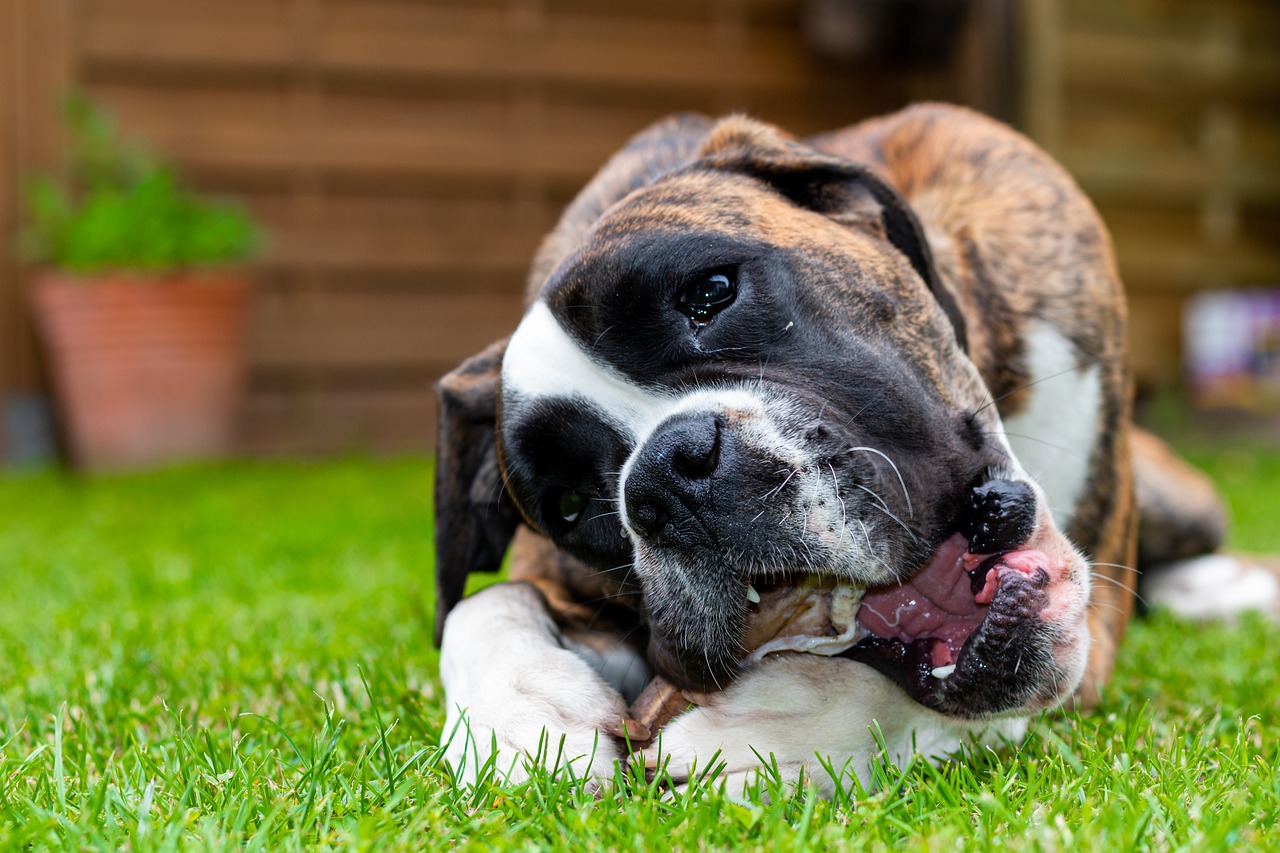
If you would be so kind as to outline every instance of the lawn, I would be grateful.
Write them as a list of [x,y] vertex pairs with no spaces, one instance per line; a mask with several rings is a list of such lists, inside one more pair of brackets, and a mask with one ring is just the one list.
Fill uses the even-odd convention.
[[[543,779],[516,789],[453,790],[436,749],[443,712],[431,634],[430,465],[421,460],[348,460],[320,463],[242,463],[82,482],[53,472],[0,475],[0,847],[321,849],[518,846],[558,849],[848,848],[1211,849],[1280,846],[1280,628],[1257,619],[1204,629],[1159,614],[1134,626],[1103,710],[1041,719],[1024,747],[942,767],[884,768],[875,792],[855,791],[833,803],[777,791],[757,804],[738,806],[713,793],[670,799],[640,784],[617,786],[597,800],[571,784]],[[1280,553],[1280,453],[1206,450],[1194,454],[1229,491],[1237,518],[1236,547]]]

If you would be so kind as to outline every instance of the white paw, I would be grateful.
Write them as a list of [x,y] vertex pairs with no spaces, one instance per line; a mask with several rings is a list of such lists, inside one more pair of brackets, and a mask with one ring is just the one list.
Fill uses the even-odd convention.
[[1261,565],[1254,565],[1248,558],[1224,554],[1213,554],[1160,566],[1151,571],[1146,578],[1146,596],[1148,605],[1167,608],[1178,616],[1194,619],[1226,618],[1248,610],[1280,615],[1280,581],[1275,572]]
[[528,778],[531,765],[600,782],[611,778],[622,751],[613,737],[625,730],[626,703],[581,657],[561,645],[557,629],[536,592],[527,585],[513,584],[492,587],[461,602],[447,619],[441,654],[441,675],[446,695],[447,717],[440,741],[447,745],[445,754],[459,784],[472,784],[491,766],[497,778],[515,783]]
[[663,770],[677,783],[718,771],[715,780],[730,796],[742,796],[744,786],[753,787],[760,775],[793,784],[802,778],[828,797],[840,786],[848,790],[855,776],[865,785],[870,783],[872,762],[878,755],[900,764],[917,753],[932,759],[945,757],[980,736],[1020,738],[1026,729],[1026,720],[1008,720],[990,724],[969,722],[943,716],[914,702],[891,681],[866,665],[847,660],[798,654],[765,659],[726,690],[703,698],[704,702],[666,725],[655,744],[641,753],[646,768]]

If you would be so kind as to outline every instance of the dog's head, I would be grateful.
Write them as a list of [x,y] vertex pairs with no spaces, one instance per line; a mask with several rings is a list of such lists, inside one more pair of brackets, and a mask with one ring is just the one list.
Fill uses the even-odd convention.
[[[739,666],[743,633],[759,589],[806,574],[830,576],[867,589],[861,620],[871,635],[848,655],[881,668],[920,702],[963,717],[1020,712],[1056,704],[1079,683],[1087,646],[1088,568],[1054,525],[1041,491],[1012,456],[992,397],[965,351],[965,320],[935,271],[921,226],[900,196],[866,168],[811,149],[753,121],[732,118],[716,125],[689,119],[659,136],[664,144],[611,164],[569,212],[535,264],[531,306],[512,337],[447,380],[438,494],[441,517],[441,617],[458,597],[466,569],[495,567],[516,520],[510,508],[496,505],[503,488],[527,523],[594,570],[619,574],[642,591],[653,665],[677,684],[703,689],[727,683]],[[451,388],[474,405],[450,403]]]

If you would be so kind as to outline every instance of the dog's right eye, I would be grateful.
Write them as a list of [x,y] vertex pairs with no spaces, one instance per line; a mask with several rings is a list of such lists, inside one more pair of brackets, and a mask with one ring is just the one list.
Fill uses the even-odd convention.
[[686,286],[679,300],[678,307],[690,320],[696,326],[705,325],[713,316],[728,307],[737,297],[737,284],[732,271],[722,270],[698,277]]

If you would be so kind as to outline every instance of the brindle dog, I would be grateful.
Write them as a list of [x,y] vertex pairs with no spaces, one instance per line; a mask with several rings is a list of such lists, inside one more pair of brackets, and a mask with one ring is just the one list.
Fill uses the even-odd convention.
[[[878,724],[892,751],[947,750],[981,731],[1016,735],[1027,715],[1070,699],[1096,702],[1133,609],[1134,564],[1207,554],[1221,544],[1222,516],[1213,488],[1132,424],[1124,299],[1108,234],[1091,204],[1059,165],[1011,129],[964,109],[927,104],[803,142],[749,119],[676,116],[636,136],[582,191],[539,251],[530,274],[526,317],[510,340],[496,343],[444,379],[437,482],[438,624],[455,762],[469,779],[494,744],[510,758],[535,750],[545,730],[579,769],[603,776],[622,751],[599,732],[645,736],[625,707],[654,672],[689,690],[700,702],[662,734],[678,774],[718,750],[731,772],[747,772],[770,751],[789,772],[813,771],[815,751],[860,774],[875,748],[867,724]],[[864,588],[861,642],[828,658],[790,653],[745,666],[743,640],[762,588],[791,582],[813,575]],[[459,603],[469,571],[496,571],[513,538],[510,582]],[[1135,470],[1152,471],[1134,505]]]

